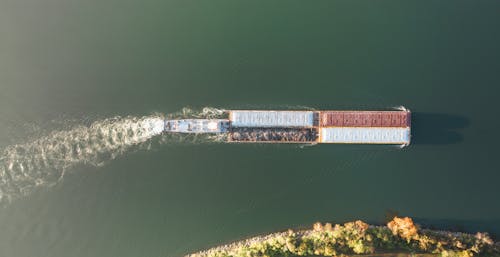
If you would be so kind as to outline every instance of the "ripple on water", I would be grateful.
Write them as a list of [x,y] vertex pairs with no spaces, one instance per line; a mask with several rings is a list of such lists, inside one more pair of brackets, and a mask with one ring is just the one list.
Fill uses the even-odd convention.
[[43,186],[51,186],[61,180],[66,170],[74,165],[81,164],[100,165],[116,157],[132,146],[140,144],[154,136],[163,133],[163,118],[159,116],[148,116],[143,118],[129,117],[118,117],[95,122],[88,127],[79,126],[67,131],[60,131],[52,133],[29,143],[10,146],[4,149],[0,156],[0,204],[6,203],[21,196],[26,195]]

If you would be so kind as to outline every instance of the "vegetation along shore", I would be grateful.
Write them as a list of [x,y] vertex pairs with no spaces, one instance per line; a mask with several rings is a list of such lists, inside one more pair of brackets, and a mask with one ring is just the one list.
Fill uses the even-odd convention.
[[296,256],[348,256],[352,255],[397,252],[420,253],[431,253],[446,257],[496,256],[500,256],[500,242],[496,242],[486,233],[479,233],[473,234],[425,229],[421,228],[408,217],[401,218],[396,217],[384,226],[378,226],[370,225],[362,221],[356,221],[343,224],[315,223],[312,229],[304,230],[291,230],[256,237],[226,245],[216,247],[203,251],[187,255],[186,257],[261,257]]

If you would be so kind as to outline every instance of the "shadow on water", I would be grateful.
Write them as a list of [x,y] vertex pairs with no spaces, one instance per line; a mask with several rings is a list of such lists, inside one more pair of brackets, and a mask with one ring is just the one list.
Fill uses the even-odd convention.
[[470,122],[468,118],[458,115],[438,113],[434,113],[412,112],[412,144],[455,144],[463,141],[463,136],[459,131],[469,126]]

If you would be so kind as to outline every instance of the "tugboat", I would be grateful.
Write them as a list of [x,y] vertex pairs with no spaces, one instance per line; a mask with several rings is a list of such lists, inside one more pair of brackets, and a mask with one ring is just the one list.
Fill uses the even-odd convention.
[[228,132],[229,126],[229,120],[219,119],[182,119],[180,120],[165,120],[165,124],[164,129],[165,132],[190,133],[223,133]]

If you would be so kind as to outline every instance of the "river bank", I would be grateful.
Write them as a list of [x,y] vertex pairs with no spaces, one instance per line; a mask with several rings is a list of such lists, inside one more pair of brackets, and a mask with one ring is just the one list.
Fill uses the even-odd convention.
[[346,256],[358,254],[373,254],[387,252],[428,253],[437,254],[444,257],[500,256],[500,242],[494,242],[487,233],[479,233],[473,234],[425,229],[420,228],[410,217],[400,218],[396,217],[384,226],[378,226],[370,225],[362,221],[349,222],[342,225],[327,223],[315,223],[312,229],[294,231],[292,229],[263,236],[259,236],[187,255],[186,257],[222,257],[283,256]]

